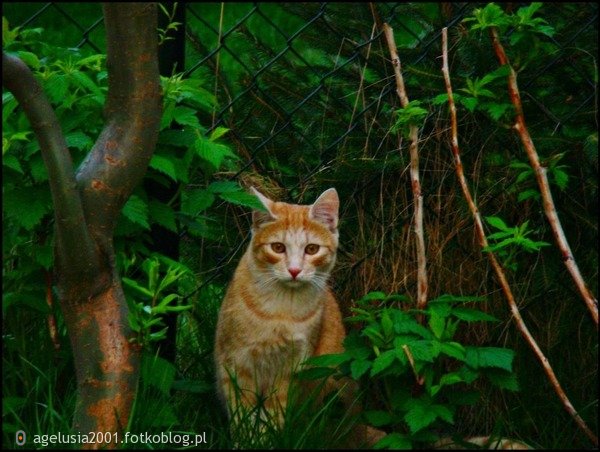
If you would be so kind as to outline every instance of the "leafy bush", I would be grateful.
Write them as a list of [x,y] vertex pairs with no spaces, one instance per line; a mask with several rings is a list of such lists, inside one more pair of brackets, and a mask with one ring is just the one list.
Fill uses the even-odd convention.
[[[369,394],[383,393],[380,405],[364,412],[365,417],[373,426],[386,428],[390,432],[375,447],[410,448],[418,444],[432,444],[439,439],[438,433],[445,424],[453,424],[458,407],[476,403],[480,397],[473,383],[484,376],[496,388],[518,391],[518,384],[512,367],[514,351],[500,347],[462,345],[456,338],[457,332],[464,323],[481,322],[498,322],[496,318],[479,309],[464,306],[468,303],[483,302],[483,298],[443,295],[430,301],[425,310],[399,309],[396,304],[409,301],[406,296],[386,295],[381,292],[371,292],[361,298],[348,321],[361,323],[361,329],[348,335],[344,343],[345,351],[339,354],[324,355],[311,358],[305,363],[312,367],[302,372],[346,375],[367,385]],[[337,366],[337,370],[321,366]]]

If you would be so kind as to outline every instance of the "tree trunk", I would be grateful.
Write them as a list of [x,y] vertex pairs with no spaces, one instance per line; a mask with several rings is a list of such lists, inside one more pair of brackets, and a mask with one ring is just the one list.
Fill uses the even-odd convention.
[[[3,85],[15,95],[30,121],[40,145],[48,172],[54,208],[55,228],[55,249],[54,276],[74,355],[78,388],[78,394],[73,427],[75,432],[122,432],[127,425],[136,388],[139,371],[139,349],[129,341],[128,309],[115,263],[112,241],[114,226],[124,204],[145,173],[156,144],[161,113],[161,95],[157,56],[157,9],[155,3],[106,3],[103,7],[107,37],[107,60],[109,87],[105,108],[106,125],[91,151],[76,173],[56,116],[39,84],[27,66],[17,58],[3,53]],[[111,435],[112,445],[92,444],[86,447],[115,447],[116,435]]]

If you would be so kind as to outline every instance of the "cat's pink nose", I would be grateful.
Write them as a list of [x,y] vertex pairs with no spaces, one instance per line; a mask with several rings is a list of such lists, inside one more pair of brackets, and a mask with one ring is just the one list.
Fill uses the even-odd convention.
[[297,268],[289,268],[288,271],[291,275],[294,280],[295,280],[297,276],[301,271],[301,269]]

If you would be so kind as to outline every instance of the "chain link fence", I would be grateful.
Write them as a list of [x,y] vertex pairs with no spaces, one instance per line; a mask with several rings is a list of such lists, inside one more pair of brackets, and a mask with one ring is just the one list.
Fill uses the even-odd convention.
[[[427,99],[445,92],[441,72],[441,28],[450,27],[452,71],[457,89],[463,79],[495,69],[491,45],[486,35],[469,46],[461,46],[461,41],[477,39],[467,36],[462,20],[481,4],[463,3],[323,3],[242,4],[190,3],[177,5],[185,6],[186,56],[184,76],[201,78],[218,99],[218,108],[201,123],[210,125],[208,133],[221,125],[230,129],[229,136],[243,162],[238,172],[221,176],[247,185],[257,185],[270,195],[294,202],[310,202],[319,191],[335,183],[345,198],[344,222],[360,226],[352,229],[353,236],[343,241],[338,286],[345,287],[362,265],[372,269],[357,276],[365,286],[374,281],[385,249],[390,255],[386,262],[398,261],[407,262],[387,280],[388,290],[413,290],[415,267],[410,237],[411,200],[406,160],[407,143],[390,133],[399,103],[391,65],[380,25],[386,21],[394,28],[410,100]],[[546,42],[555,48],[536,72],[521,68],[519,80],[527,115],[534,130],[549,130],[548,136],[596,113],[597,77],[583,61],[596,53],[595,43],[582,48],[582,37],[597,37],[598,6],[588,2],[576,11],[554,4],[545,5],[544,16],[549,20],[561,15],[564,26]],[[421,133],[423,186],[432,266],[446,245],[438,242],[451,241],[470,257],[474,247],[452,235],[451,229],[468,227],[444,215],[444,210],[458,210],[456,198],[442,181],[452,169],[447,148],[447,118],[442,108],[429,114]],[[46,28],[45,40],[101,53],[105,48],[101,10],[99,4],[5,4],[3,13],[12,26]],[[242,248],[238,238],[230,237],[212,250],[219,258],[203,276],[205,285],[215,278]],[[486,142],[479,126],[465,127],[465,142],[481,152]],[[437,225],[451,223],[436,243]],[[517,146],[508,134],[498,141],[504,146]],[[558,97],[564,99],[563,103],[550,102]],[[577,85],[568,83],[569,78],[578,80]]]

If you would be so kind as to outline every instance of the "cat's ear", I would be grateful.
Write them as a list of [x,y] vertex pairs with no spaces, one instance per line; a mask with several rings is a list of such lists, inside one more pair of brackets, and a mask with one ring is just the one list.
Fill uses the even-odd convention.
[[254,210],[252,215],[253,223],[253,227],[258,227],[264,223],[269,222],[275,221],[276,219],[275,215],[273,215],[272,210],[273,201],[269,199],[253,187],[250,187],[250,189],[253,193],[263,205],[267,211]]
[[331,232],[335,232],[337,228],[338,222],[339,200],[337,192],[334,188],[330,188],[321,194],[315,202],[310,208],[309,217],[326,225],[327,225]]

